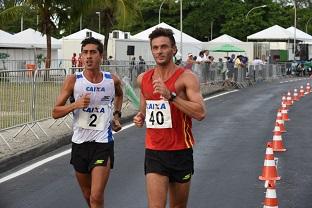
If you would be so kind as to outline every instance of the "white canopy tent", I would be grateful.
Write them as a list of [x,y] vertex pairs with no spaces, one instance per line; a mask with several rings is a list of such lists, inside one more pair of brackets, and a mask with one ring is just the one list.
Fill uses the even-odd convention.
[[[73,54],[73,53],[79,54],[81,50],[81,41],[88,37],[93,37],[102,41],[103,45],[104,43],[105,36],[86,28],[84,29],[62,38],[62,56],[61,54],[62,59],[66,60],[70,60]],[[69,65],[65,67],[71,67],[71,65]]]
[[[131,36],[132,39],[147,40],[149,40],[148,36],[157,28],[159,27],[171,29],[173,31],[174,35],[174,37],[177,43],[180,42],[181,36],[181,31],[163,22],[159,24],[149,28],[135,35]],[[182,41],[186,43],[196,43],[200,44],[202,42],[192,37],[187,34],[182,32]]]
[[238,43],[243,42],[233,37],[226,34],[224,34],[208,42],[211,43]]
[[[296,29],[296,39],[301,41],[305,41],[307,42],[312,41],[312,36],[302,31],[297,28]],[[293,38],[294,36],[294,32],[295,28],[292,26],[286,29],[286,30],[290,32],[292,35]]]
[[[29,28],[25,30],[10,36],[6,35],[7,36],[3,38],[1,33],[0,46],[0,47],[11,48],[42,48],[46,49],[47,47],[46,35],[43,35],[38,31],[33,30],[35,29]],[[52,49],[60,49],[61,47],[61,42],[57,39],[51,37],[51,45]]]
[[[16,69],[25,68],[25,63],[35,63],[38,55],[46,56],[47,50],[46,35],[42,35],[39,31],[35,31],[34,29],[29,28],[14,35],[10,35],[9,33],[1,33],[0,40],[0,52],[8,54],[9,56],[8,60],[13,60],[19,62],[10,69]],[[61,42],[58,40],[52,37],[51,40],[52,56],[52,60],[56,60],[58,57],[58,51],[61,47]]]
[[0,44],[4,43],[13,36],[13,35],[9,33],[2,30],[0,30]]
[[293,39],[293,37],[292,33],[288,31],[284,28],[280,26],[276,25],[273,26],[268,28],[261,31],[248,36],[247,35],[247,40],[258,40],[262,41],[271,40],[288,40]]
[[81,40],[81,41],[86,38],[89,37],[93,37],[102,41],[104,40],[105,36],[89,29],[85,28],[86,29],[83,29],[79,31],[67,36],[62,38],[62,40]]
[[[183,60],[187,59],[187,54],[190,53],[198,54],[201,49],[202,51],[202,42],[198,40],[183,32],[182,33],[183,54],[180,54],[179,49],[180,49],[181,39],[181,31],[163,22],[159,24],[158,24],[130,37],[133,40],[144,40],[148,42],[147,47],[148,45],[148,50],[150,50],[149,45],[149,40],[148,36],[157,28],[159,27],[171,29],[173,31],[175,40],[177,45],[178,51],[177,55],[182,56]],[[147,56],[150,57],[152,56]]]

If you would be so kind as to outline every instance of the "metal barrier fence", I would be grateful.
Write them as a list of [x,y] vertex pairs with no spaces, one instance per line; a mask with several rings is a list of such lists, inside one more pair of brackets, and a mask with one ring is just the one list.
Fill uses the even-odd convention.
[[[47,132],[40,125],[40,121],[50,119],[52,110],[54,106],[56,98],[67,75],[83,69],[78,67],[76,68],[64,68],[29,70],[6,70],[0,71],[0,139],[11,149],[9,142],[1,135],[3,131],[17,127],[20,129],[14,133],[13,139],[20,134],[31,131],[37,140],[41,140],[39,134],[48,136]],[[286,74],[285,66],[281,65],[260,65],[254,66],[250,65],[248,69],[241,69],[234,78],[238,83],[243,82],[248,79],[254,81],[274,79]],[[127,81],[133,88],[137,88],[136,79],[138,75],[154,66],[151,65],[137,65],[105,65],[101,66],[101,70],[109,71],[118,75],[123,81]],[[205,83],[220,82],[228,78],[226,74],[228,70],[225,68],[221,69],[215,64],[210,65],[206,64],[194,64],[192,70],[199,77],[200,83]],[[70,128],[70,126],[66,123],[67,119],[71,119],[70,115],[59,120]],[[49,125],[49,128],[57,123],[54,122]]]
[[[51,118],[51,111],[54,105],[55,100],[60,90],[62,84],[67,74],[71,74],[78,70],[82,70],[84,68],[75,67],[77,68],[61,69],[41,69],[33,71],[26,70],[10,71],[0,71],[0,97],[1,101],[0,110],[0,129],[3,129],[20,125],[38,120]],[[250,79],[255,81],[275,79],[286,74],[285,66],[281,65],[276,65],[268,64],[266,65],[250,65],[247,73],[247,69],[238,70],[237,76],[234,76],[233,82],[243,82]],[[122,79],[126,77],[129,81],[131,86],[135,88],[136,86],[136,79],[139,74],[151,67],[146,65],[137,65],[133,66],[125,65],[102,65],[101,70],[109,71],[118,75]],[[217,82],[228,78],[214,65],[205,64],[194,64],[192,70],[199,77],[200,83]]]
[[249,65],[247,69],[247,67],[239,69],[227,69],[225,63],[222,69],[218,67],[217,63],[210,64],[206,63],[202,63],[198,64],[193,64],[192,71],[198,76],[201,83],[214,82],[222,81],[229,79],[234,82],[243,83],[251,80],[253,81],[266,80],[275,79],[282,76],[286,75],[287,69],[285,64],[276,64],[254,65]]

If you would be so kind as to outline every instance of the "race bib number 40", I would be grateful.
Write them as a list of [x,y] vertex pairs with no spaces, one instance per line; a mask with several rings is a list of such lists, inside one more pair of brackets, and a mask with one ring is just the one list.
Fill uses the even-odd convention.
[[172,121],[170,107],[169,102],[164,100],[146,100],[146,115],[145,120],[147,128],[172,128]]
[[85,129],[100,130],[104,130],[105,127],[108,122],[110,121],[111,117],[111,108],[107,105],[100,105],[102,106],[94,107],[88,107],[80,110],[79,114],[78,123],[77,121],[78,126]]

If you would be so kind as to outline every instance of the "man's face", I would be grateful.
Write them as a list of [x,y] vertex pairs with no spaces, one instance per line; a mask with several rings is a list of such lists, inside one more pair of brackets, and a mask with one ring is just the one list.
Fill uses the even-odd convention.
[[82,55],[82,61],[86,69],[99,69],[100,64],[102,59],[102,56],[99,52],[97,48],[97,45],[93,44],[88,44],[84,46],[81,53]]
[[153,56],[157,64],[157,65],[161,65],[163,66],[169,64],[172,60],[173,57],[176,52],[177,51],[175,46],[172,46],[169,38],[164,36],[159,36],[161,37],[154,38],[151,42],[151,48]]

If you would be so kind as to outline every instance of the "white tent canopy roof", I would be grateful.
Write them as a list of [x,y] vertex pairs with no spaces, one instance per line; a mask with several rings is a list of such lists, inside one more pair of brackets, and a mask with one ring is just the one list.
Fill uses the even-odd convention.
[[293,35],[288,31],[284,28],[280,26],[276,25],[273,26],[256,33],[251,35],[246,38],[249,40],[286,40],[293,39]]
[[211,43],[232,43],[243,42],[233,37],[226,34],[224,34],[208,42]]
[[64,40],[82,40],[86,38],[87,37],[87,33],[90,33],[91,32],[92,37],[93,37],[100,40],[104,40],[105,36],[103,35],[86,28],[77,32],[62,38]]
[[[297,40],[306,41],[312,41],[312,36],[302,31],[297,28],[296,29],[296,38]],[[293,38],[294,36],[294,27],[292,26],[286,29],[286,30],[290,32],[292,35]]]
[[[178,44],[180,42],[181,38],[181,32],[175,28],[163,22],[159,24],[145,30],[135,35],[131,36],[131,38],[136,39],[145,40],[149,40],[148,36],[157,28],[159,27],[171,29],[173,31],[175,40]],[[202,42],[192,37],[185,33],[182,33],[182,42],[189,43],[200,43]]]
[[[46,35],[42,35],[41,32],[35,30],[31,28],[29,28],[14,35],[13,34],[14,39],[18,39],[19,40],[23,43],[28,43],[34,47],[37,48],[46,48],[47,42]],[[54,48],[61,48],[61,43],[59,40],[52,37],[51,38],[51,47]]]
[[[9,36],[3,41],[2,37],[0,40],[0,47],[17,48],[47,48],[46,37],[46,35],[42,36],[41,32],[36,31],[30,28],[25,30],[11,36]],[[59,40],[52,37],[51,38],[51,45],[52,49],[57,49],[61,48],[61,44]]]
[[0,42],[2,42],[6,40],[7,38],[11,38],[13,35],[9,33],[2,30],[0,30]]

